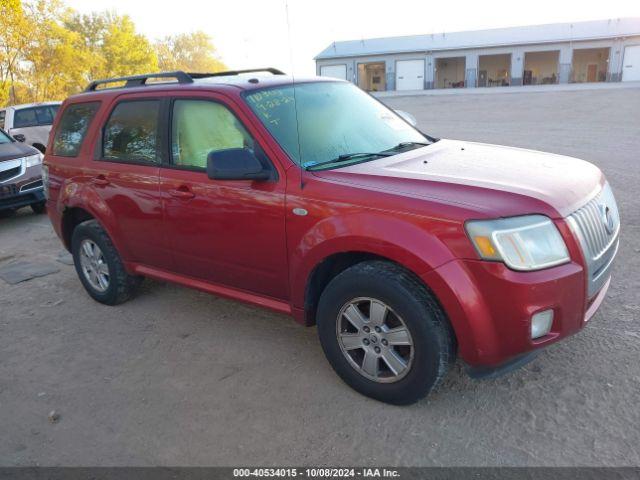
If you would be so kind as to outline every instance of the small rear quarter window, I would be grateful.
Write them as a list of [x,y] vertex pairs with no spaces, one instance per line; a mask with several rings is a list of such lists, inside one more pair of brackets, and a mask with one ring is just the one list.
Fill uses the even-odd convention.
[[77,157],[92,120],[100,105],[100,102],[91,102],[89,103],[81,103],[69,105],[64,111],[56,131],[53,143],[53,155],[57,156],[72,157]]

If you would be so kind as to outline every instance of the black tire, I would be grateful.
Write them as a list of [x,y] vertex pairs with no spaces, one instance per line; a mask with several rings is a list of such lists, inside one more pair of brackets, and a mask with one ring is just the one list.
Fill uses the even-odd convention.
[[[119,255],[111,240],[105,231],[96,220],[89,220],[77,225],[73,232],[71,244],[75,268],[82,284],[92,298],[101,303],[108,305],[116,305],[131,299],[144,278],[140,276],[129,275],[126,271]],[[93,287],[82,270],[80,259],[80,248],[84,239],[89,239],[97,245],[101,250],[109,271],[109,281],[108,288],[102,292]]]
[[[321,295],[317,312],[317,326],[321,344],[327,358],[338,375],[350,386],[364,395],[390,404],[403,405],[414,403],[424,397],[438,385],[455,359],[455,337],[447,318],[435,298],[417,278],[399,265],[383,261],[368,261],[352,266],[332,279]],[[382,301],[401,318],[410,332],[413,343],[413,359],[406,374],[398,380],[390,383],[379,383],[364,376],[348,361],[338,342],[336,321],[343,307],[355,298],[368,297]]]
[[42,201],[44,202],[40,202],[32,204],[30,206],[32,210],[35,214],[42,214],[46,212],[46,202]]

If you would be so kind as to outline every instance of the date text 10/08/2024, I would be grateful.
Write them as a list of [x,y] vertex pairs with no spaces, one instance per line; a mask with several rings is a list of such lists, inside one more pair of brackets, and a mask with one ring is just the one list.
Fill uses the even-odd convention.
[[233,470],[233,477],[288,477],[293,478],[297,477],[306,478],[356,478],[360,477],[365,478],[398,478],[400,475],[397,470],[384,468],[252,468],[238,468]]

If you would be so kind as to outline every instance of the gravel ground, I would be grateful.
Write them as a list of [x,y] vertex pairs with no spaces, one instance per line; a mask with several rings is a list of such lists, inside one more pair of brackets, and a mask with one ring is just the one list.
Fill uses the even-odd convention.
[[[622,243],[608,299],[585,331],[548,349],[533,363],[508,376],[493,381],[472,381],[456,364],[441,387],[428,399],[410,407],[394,407],[364,398],[344,385],[325,362],[314,328],[300,327],[287,317],[171,285],[147,281],[136,300],[114,308],[95,303],[84,293],[72,267],[55,261],[62,249],[46,218],[24,209],[15,217],[0,220],[0,264],[18,259],[56,264],[58,273],[11,286],[0,280],[0,465],[268,465],[299,464],[488,465],[640,465],[640,325],[640,246],[640,166],[640,89],[624,89],[499,95],[428,96],[387,98],[384,102],[415,114],[422,129],[437,136],[519,146],[577,156],[592,161],[605,171],[617,195],[623,220]],[[48,416],[53,409],[60,415],[56,423],[49,422]]]

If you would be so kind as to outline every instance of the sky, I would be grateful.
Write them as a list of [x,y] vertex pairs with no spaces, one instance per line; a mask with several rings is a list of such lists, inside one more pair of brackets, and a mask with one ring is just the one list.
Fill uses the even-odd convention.
[[273,67],[299,75],[314,75],[315,71],[313,57],[334,41],[404,35],[424,34],[562,22],[572,22],[627,17],[640,17],[640,0],[536,0],[531,2],[462,0],[429,1],[423,0],[214,0],[65,0],[67,5],[81,12],[111,10],[131,16],[140,32],[152,39],[179,33],[202,30],[211,36],[221,58],[232,69],[263,67]]

